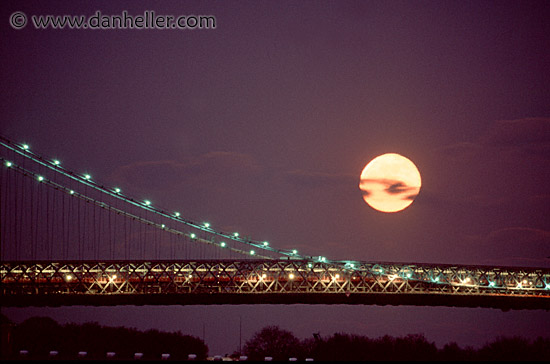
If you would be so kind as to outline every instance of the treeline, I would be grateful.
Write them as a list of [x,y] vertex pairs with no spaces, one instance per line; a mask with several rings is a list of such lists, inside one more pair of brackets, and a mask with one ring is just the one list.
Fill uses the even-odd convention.
[[374,339],[363,336],[337,333],[327,337],[316,335],[310,339],[300,340],[291,333],[276,326],[267,326],[257,333],[245,345],[243,349],[249,360],[263,360],[267,357],[271,357],[276,361],[287,361],[291,358],[296,358],[300,361],[310,357],[316,361],[412,361],[496,361],[550,361],[550,339],[539,338],[533,341],[517,337],[502,337],[486,344],[478,350],[470,347],[462,348],[455,343],[450,343],[439,349],[422,335],[408,335],[404,337],[397,337],[385,336]]
[[77,359],[79,352],[86,352],[85,359],[105,359],[108,352],[116,353],[113,359],[135,359],[135,353],[143,353],[142,360],[159,360],[163,354],[170,354],[170,360],[187,360],[189,354],[195,354],[198,360],[205,360],[208,353],[208,348],[201,339],[178,332],[174,333],[163,332],[156,330],[140,331],[131,328],[102,326],[97,323],[73,324],[60,325],[55,320],[45,317],[33,317],[17,325],[10,322],[2,314],[2,350],[0,354],[1,359],[21,358],[21,350],[27,351],[26,358],[31,359],[41,359],[50,357],[50,351],[57,351],[56,359]]
[[[530,340],[518,337],[500,337],[477,349],[470,347],[463,348],[455,343],[446,344],[443,348],[437,348],[435,344],[419,334],[397,337],[385,336],[377,338],[339,333],[324,337],[316,334],[311,338],[300,340],[292,333],[275,326],[269,326],[256,333],[243,347],[243,353],[235,353],[231,356],[235,359],[245,354],[249,360],[262,361],[267,357],[271,357],[273,361],[289,361],[289,357],[303,360],[310,358],[319,361],[459,361],[543,361],[550,362],[550,339],[541,338]],[[108,352],[117,353],[112,359],[125,360],[134,359],[135,353],[143,353],[142,360],[159,360],[163,354],[170,354],[170,360],[187,360],[190,354],[196,354],[196,360],[207,360],[208,348],[201,339],[178,332],[168,333],[156,330],[140,331],[131,328],[102,326],[97,323],[73,324],[60,325],[55,320],[45,317],[37,317],[31,318],[18,325],[11,323],[5,316],[0,315],[2,340],[0,359],[22,359],[21,350],[27,351],[26,359],[52,359],[49,351],[57,351],[56,359],[78,359],[78,352],[87,352],[85,359],[105,359]]]

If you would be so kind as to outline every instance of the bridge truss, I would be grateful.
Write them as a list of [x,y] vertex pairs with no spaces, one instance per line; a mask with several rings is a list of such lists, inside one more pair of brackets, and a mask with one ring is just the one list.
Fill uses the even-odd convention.
[[148,304],[299,303],[321,304],[340,303],[408,304],[460,306],[483,306],[504,308],[536,308],[550,309],[550,272],[543,269],[388,263],[370,263],[350,264],[289,260],[157,261],[61,262],[5,262],[0,265],[3,305],[25,306],[30,305],[47,305],[51,306],[81,304],[87,305]]

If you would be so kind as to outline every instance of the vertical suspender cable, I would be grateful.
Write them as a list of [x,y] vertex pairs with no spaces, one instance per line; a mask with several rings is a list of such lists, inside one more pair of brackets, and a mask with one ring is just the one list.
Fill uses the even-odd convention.
[[83,242],[85,231],[84,233],[85,211],[84,212],[83,209],[84,201],[79,198],[78,197],[77,202],[79,221],[78,225],[79,229],[79,234],[78,238],[79,246],[79,260],[82,260],[84,252],[83,251]]
[[15,179],[16,183],[15,184],[17,189],[14,195],[15,199],[15,210],[14,233],[15,241],[14,241],[17,247],[17,255],[16,259],[19,260],[21,257],[21,244],[17,232],[18,234],[20,222],[19,212],[20,213],[19,203],[18,203],[20,192],[21,192],[18,185],[17,184],[17,176],[16,174]]
[[111,233],[111,215],[114,214],[110,211],[108,211],[107,214],[108,221],[107,222],[107,230],[109,233],[109,257],[112,261],[113,259],[113,236]]
[[97,234],[97,230],[99,229],[99,233],[101,233],[101,225],[100,221],[98,224],[96,217],[96,213],[97,209],[95,205],[91,204],[90,204],[92,211],[92,249],[94,258],[97,262],[98,258],[98,249],[99,249],[96,238]]
[[0,223],[0,253],[2,257],[6,257],[6,236],[5,231],[7,223],[6,216],[7,207],[6,203],[7,197],[7,191],[5,192],[3,191],[8,189],[8,184],[6,180],[9,173],[9,169],[5,170],[2,168],[1,174],[0,178],[2,183],[0,185],[0,218],[3,223]]
[[45,188],[46,194],[46,220],[45,218],[46,224],[45,228],[46,246],[46,259],[51,260],[50,247],[52,243],[51,242],[49,231],[50,231],[50,215],[49,211],[50,199],[50,192],[48,188]]

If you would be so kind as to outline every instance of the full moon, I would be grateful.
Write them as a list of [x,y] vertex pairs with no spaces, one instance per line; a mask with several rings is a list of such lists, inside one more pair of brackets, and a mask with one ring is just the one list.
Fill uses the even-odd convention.
[[418,170],[414,163],[405,157],[395,153],[388,153],[379,156],[370,161],[364,168],[361,174],[359,187],[363,194],[363,198],[366,203],[373,208],[379,211],[391,213],[400,211],[410,206],[420,191],[421,183],[421,178]]

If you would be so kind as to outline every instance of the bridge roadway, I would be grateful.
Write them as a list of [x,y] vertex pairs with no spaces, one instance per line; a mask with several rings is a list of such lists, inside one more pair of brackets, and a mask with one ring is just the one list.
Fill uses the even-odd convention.
[[12,261],[0,263],[1,295],[0,305],[5,306],[130,305],[280,304],[333,304],[400,305],[474,307],[489,307],[503,309],[550,309],[550,269],[532,268],[469,266],[391,263],[340,262],[316,262],[305,260],[248,260],[142,261],[80,261],[34,262]]

